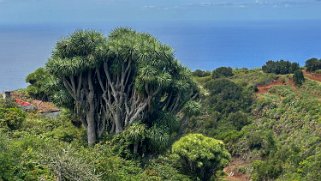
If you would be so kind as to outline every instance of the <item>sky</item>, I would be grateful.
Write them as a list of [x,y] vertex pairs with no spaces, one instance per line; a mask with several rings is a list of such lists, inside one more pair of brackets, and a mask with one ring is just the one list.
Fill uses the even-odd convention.
[[0,24],[37,24],[60,23],[101,23],[106,22],[151,21],[194,21],[208,20],[225,21],[229,20],[233,21],[252,20],[321,20],[321,0],[0,0]]

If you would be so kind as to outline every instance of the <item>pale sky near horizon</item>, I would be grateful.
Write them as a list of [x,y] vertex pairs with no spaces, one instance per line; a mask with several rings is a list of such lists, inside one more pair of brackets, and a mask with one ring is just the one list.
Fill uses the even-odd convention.
[[321,20],[321,0],[161,0],[69,0],[0,0],[0,24],[35,24],[58,23],[94,23],[120,21],[196,21],[204,20],[205,21],[212,20],[222,21],[231,20],[306,20]]

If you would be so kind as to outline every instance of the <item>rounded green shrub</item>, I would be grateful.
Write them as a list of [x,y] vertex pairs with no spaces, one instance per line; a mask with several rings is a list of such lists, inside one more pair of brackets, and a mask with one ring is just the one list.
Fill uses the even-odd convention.
[[208,180],[212,177],[215,177],[215,173],[220,170],[226,165],[227,165],[231,157],[228,151],[226,150],[223,142],[219,140],[212,138],[204,136],[201,134],[190,134],[183,137],[179,140],[173,144],[172,149],[173,154],[177,156],[177,161],[180,163],[182,171],[187,175],[189,175],[195,180]]
[[1,108],[0,111],[0,125],[5,126],[6,126],[11,130],[15,130],[20,128],[22,124],[25,120],[26,119],[26,115],[25,112],[20,109],[16,108]]

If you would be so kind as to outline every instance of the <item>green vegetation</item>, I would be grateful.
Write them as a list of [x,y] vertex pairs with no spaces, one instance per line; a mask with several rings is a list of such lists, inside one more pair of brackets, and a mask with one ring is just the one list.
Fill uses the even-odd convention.
[[285,61],[270,61],[260,69],[232,69],[224,66],[211,72],[198,70],[192,73],[177,62],[170,47],[161,43],[150,35],[127,29],[116,29],[107,38],[95,31],[79,31],[58,42],[45,68],[38,69],[27,77],[28,87],[18,92],[24,95],[29,95],[28,99],[39,99],[52,101],[63,110],[58,117],[48,118],[34,112],[26,112],[11,102],[0,99],[0,181],[23,180],[64,180],[68,181],[85,180],[103,181],[134,180],[226,180],[227,174],[222,171],[232,160],[233,171],[257,181],[266,180],[299,181],[321,180],[320,170],[321,166],[321,83],[304,77],[298,64]]
[[205,77],[210,75],[211,73],[209,71],[205,71],[198,69],[193,72],[192,73],[193,76],[201,77]]
[[298,70],[294,72],[293,76],[293,80],[295,84],[300,86],[301,85],[303,84],[305,80],[303,72],[299,70]]
[[263,67],[262,65],[262,70],[266,73],[284,74],[294,73],[295,71],[299,70],[299,64],[297,63],[292,63],[289,61],[279,60],[281,61],[273,61],[271,60],[267,62],[266,63]]
[[232,68],[228,67],[220,67],[216,69],[212,72],[212,77],[215,78],[220,78],[229,77],[233,76],[233,72]]
[[320,69],[321,69],[321,59],[314,58],[310,58],[312,59],[308,59],[305,63],[305,66],[307,70],[307,71],[312,72],[314,72]]
[[178,155],[178,161],[181,165],[181,169],[188,175],[189,175],[195,180],[208,180],[212,177],[214,177],[216,172],[226,166],[230,159],[230,155],[224,147],[223,142],[204,136],[200,134],[190,134],[183,137],[179,140],[173,144],[173,148],[172,149],[174,154]]
[[29,95],[33,98],[43,100],[45,101],[52,100],[53,97],[55,92],[58,90],[54,88],[54,86],[56,83],[54,79],[48,72],[45,68],[38,68],[37,70],[27,76],[26,81],[26,82],[30,84],[27,88],[26,90]]
[[191,98],[196,96],[197,92],[196,84],[191,79],[190,72],[176,61],[171,48],[161,43],[150,35],[136,32],[129,29],[116,29],[106,39],[101,33],[90,31],[80,31],[76,32],[69,37],[58,42],[52,56],[49,60],[46,66],[49,72],[63,84],[66,91],[73,99],[73,106],[78,117],[87,131],[87,138],[89,146],[94,144],[107,133],[112,134],[122,132],[127,127],[135,122],[140,122],[146,125],[146,129],[151,128],[157,124],[163,122],[164,115],[169,114],[174,117],[184,106]]

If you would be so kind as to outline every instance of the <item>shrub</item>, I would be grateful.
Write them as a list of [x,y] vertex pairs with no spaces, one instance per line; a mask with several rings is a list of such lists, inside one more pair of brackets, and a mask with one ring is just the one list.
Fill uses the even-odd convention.
[[315,70],[321,69],[321,59],[314,58],[310,58],[312,59],[308,59],[305,63],[305,66],[307,70],[307,71],[312,72],[317,71]]
[[208,103],[210,107],[211,107],[216,111],[220,112],[221,113],[227,113],[236,112],[240,110],[247,110],[251,104],[252,100],[250,96],[250,95],[244,93],[242,87],[227,79],[218,79],[210,81],[206,84],[206,88],[209,90],[210,96],[208,99]]
[[305,80],[304,76],[302,71],[298,70],[294,72],[293,79],[294,83],[299,86],[302,85]]
[[144,172],[142,175],[143,180],[153,180],[157,181],[162,180],[167,180],[184,181],[188,181],[191,179],[186,175],[184,175],[178,172],[180,171],[175,168],[175,163],[173,158],[171,156],[167,157],[166,156],[162,156],[158,158],[150,161],[148,165],[144,170]]
[[15,130],[20,128],[23,122],[24,122],[26,118],[26,113],[21,110],[17,108],[0,108],[0,125],[6,126],[11,130]]
[[215,78],[217,78],[230,77],[234,75],[233,72],[232,68],[228,67],[220,67],[216,69],[212,72],[212,77]]
[[113,146],[114,144],[113,150],[119,155],[124,158],[133,158],[147,154],[153,154],[161,152],[167,148],[170,140],[170,136],[165,128],[155,126],[155,125],[148,129],[144,124],[138,123],[134,123],[121,133],[115,136],[112,140]]
[[217,140],[209,137],[204,136],[201,134],[190,134],[183,137],[179,140],[173,144],[172,149],[173,154],[177,155],[177,160],[180,164],[183,172],[188,175],[189,175],[195,180],[199,179],[202,180],[208,180],[212,177],[215,177],[214,174],[221,169],[228,163],[230,159],[230,155],[226,149],[222,141]]
[[193,76],[201,77],[205,77],[210,75],[210,72],[201,70],[199,69],[198,69],[193,72],[192,73]]
[[267,156],[276,149],[275,141],[271,132],[263,131],[253,131],[247,133],[247,144],[249,149],[252,150],[259,150],[262,157]]
[[249,120],[247,115],[244,113],[240,112],[237,112],[229,114],[228,119],[227,117],[228,122],[230,122],[235,126],[237,130],[241,130],[242,128],[250,123],[250,120]]
[[275,160],[271,160],[273,161],[265,161],[267,162],[261,161],[255,161],[253,164],[253,170],[252,177],[253,181],[263,181],[274,180],[279,176],[280,176],[283,170],[281,163]]

